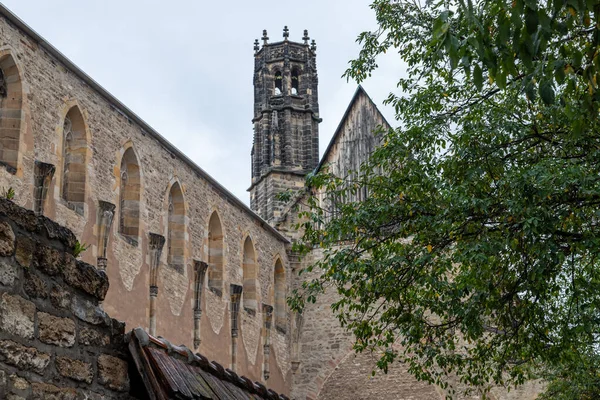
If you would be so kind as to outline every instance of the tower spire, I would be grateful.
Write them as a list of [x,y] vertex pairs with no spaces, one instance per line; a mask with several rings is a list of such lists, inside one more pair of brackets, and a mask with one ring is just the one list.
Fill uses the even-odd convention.
[[305,45],[308,45],[308,40],[309,42],[310,38],[308,35],[308,30],[305,29],[304,31],[304,35],[302,39],[303,39]]
[[275,224],[283,211],[286,202],[279,199],[278,193],[289,190],[297,191],[302,189],[307,174],[315,169],[318,163],[318,124],[320,123],[318,97],[318,80],[315,54],[309,43],[308,31],[304,30],[302,40],[297,42],[289,40],[289,30],[286,25],[283,30],[283,42],[268,43],[267,31],[263,30],[264,51],[259,49],[255,40],[254,94],[254,140],[251,154],[252,162],[252,183],[249,189],[251,196],[251,208],[269,223]]

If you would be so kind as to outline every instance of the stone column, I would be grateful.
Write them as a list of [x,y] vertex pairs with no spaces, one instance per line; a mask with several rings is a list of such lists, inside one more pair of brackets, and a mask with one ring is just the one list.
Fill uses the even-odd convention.
[[294,323],[292,337],[291,365],[292,371],[294,373],[296,373],[299,367],[300,363],[300,345],[301,329],[303,322],[303,315],[300,313],[295,313]]
[[54,174],[55,172],[55,166],[51,164],[35,161],[34,174],[34,211],[36,215],[43,215],[45,202],[47,196],[47,192]]
[[98,239],[98,248],[97,269],[105,270],[107,266],[106,251],[110,234],[115,211],[115,205],[105,201],[99,200],[97,221],[98,231],[97,237]]
[[230,295],[231,317],[231,324],[232,346],[232,361],[231,370],[236,371],[237,353],[237,344],[239,325],[239,313],[240,303],[242,292],[243,286],[230,284]]
[[149,247],[150,281],[149,296],[150,300],[149,321],[149,333],[154,336],[156,335],[156,301],[158,293],[158,287],[157,282],[161,256],[163,247],[165,243],[165,238],[161,235],[153,233],[149,233]]
[[270,365],[269,361],[270,351],[270,340],[272,321],[273,310],[273,306],[264,304],[262,306],[263,315],[264,331],[263,337],[264,341],[263,350],[264,348],[263,372],[265,381],[269,379],[270,375]]
[[208,264],[204,262],[195,260],[194,263],[195,274],[194,291],[194,348],[198,348],[201,342],[200,333],[200,329],[201,317],[202,313],[201,306],[201,300],[202,294],[203,284],[208,266]]

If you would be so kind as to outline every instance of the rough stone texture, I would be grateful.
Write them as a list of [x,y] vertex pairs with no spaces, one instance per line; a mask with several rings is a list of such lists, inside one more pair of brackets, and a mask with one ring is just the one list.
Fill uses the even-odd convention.
[[45,343],[56,345],[62,347],[70,347],[74,345],[75,341],[75,325],[74,321],[68,318],[63,318],[57,317],[41,312],[38,313],[39,331],[39,340]]
[[21,266],[26,268],[30,266],[32,262],[33,255],[35,250],[35,244],[30,238],[26,237],[21,237],[17,242],[15,257],[17,261]]
[[36,255],[36,266],[40,269],[47,274],[51,276],[58,274],[63,268],[64,264],[64,256],[61,252],[56,249],[47,246],[41,245],[37,247]]
[[65,262],[65,267],[62,271],[63,279],[72,286],[80,289],[100,300],[104,300],[107,291],[109,287],[108,278],[104,272],[98,270],[90,264],[75,260],[72,256],[67,256]]
[[42,383],[32,383],[32,400],[78,400],[78,393],[76,389],[72,388],[61,388],[50,384]]
[[44,299],[48,297],[47,291],[47,287],[44,281],[32,271],[27,268],[24,272],[24,276],[25,280],[23,284],[23,288],[26,294],[32,298],[40,298]]
[[110,339],[109,335],[103,333],[95,329],[86,327],[81,327],[79,335],[79,343],[88,346],[106,346],[110,344]]
[[62,376],[70,378],[74,380],[91,383],[93,378],[92,364],[88,363],[78,360],[65,357],[57,357],[55,362],[57,370]]
[[73,297],[71,304],[71,309],[74,315],[81,320],[95,325],[106,323],[109,319],[105,312],[100,308],[98,307],[97,303],[80,297]]
[[50,293],[50,299],[53,306],[57,308],[70,309],[72,300],[72,296],[71,293],[65,290],[59,286],[54,286]]
[[0,260],[0,284],[7,286],[12,286],[16,278],[18,277],[17,266],[12,265],[4,260]]
[[9,256],[13,254],[15,247],[15,236],[11,226],[8,222],[2,221],[0,224],[0,256]]
[[111,389],[119,391],[124,391],[128,390],[129,386],[128,366],[126,362],[118,358],[107,355],[101,355],[98,359],[98,378],[100,383]]
[[30,384],[29,383],[26,379],[22,378],[15,374],[14,374],[10,376],[10,377],[13,390],[24,391],[25,391],[30,388]]
[[[10,201],[0,198],[0,225],[11,226],[17,248],[13,257],[0,258],[0,344],[0,399],[103,400],[126,400],[131,398],[128,393],[127,363],[118,358],[125,355],[124,331],[125,325],[109,317],[102,309],[101,302],[106,292],[107,281],[106,275],[87,264],[75,261],[72,254],[72,234],[44,217],[30,217],[30,212],[13,205]],[[96,365],[95,359],[109,360],[100,366]],[[93,327],[84,322],[78,322],[77,318],[93,323]],[[27,244],[40,243],[34,247]]]
[[34,322],[36,306],[31,302],[26,300],[19,296],[13,296],[7,293],[3,293],[0,299],[0,330],[8,333],[22,337],[26,339],[33,339],[34,333]]
[[41,374],[50,362],[50,355],[37,350],[36,348],[24,346],[10,340],[2,340],[0,343],[0,361],[2,361],[23,370],[31,370]]

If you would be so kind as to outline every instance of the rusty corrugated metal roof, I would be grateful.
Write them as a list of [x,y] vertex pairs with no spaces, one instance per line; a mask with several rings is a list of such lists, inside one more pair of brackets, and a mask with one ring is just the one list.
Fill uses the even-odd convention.
[[224,369],[221,365],[215,362],[210,362],[200,354],[194,354],[184,346],[173,346],[167,340],[150,336],[140,327],[127,334],[128,345],[131,355],[149,398],[159,400],[175,399],[188,400],[203,399],[226,400],[289,400],[286,396],[277,394],[260,383],[255,383],[244,377],[240,377],[232,371]]

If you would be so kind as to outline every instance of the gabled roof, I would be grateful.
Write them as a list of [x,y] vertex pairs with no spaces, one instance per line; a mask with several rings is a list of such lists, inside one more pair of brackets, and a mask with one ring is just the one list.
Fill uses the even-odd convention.
[[286,396],[280,395],[261,384],[239,376],[234,372],[215,362],[211,362],[200,354],[194,354],[186,346],[174,346],[163,338],[156,338],[148,334],[141,328],[137,328],[126,335],[129,351],[145,388],[133,388],[139,390],[145,389],[148,398],[157,400],[176,399],[186,400],[199,399],[230,400],[289,400]]
[[315,173],[320,171],[324,164],[330,152],[334,145],[337,141],[345,122],[349,115],[354,105],[357,101],[361,94],[367,97],[367,98],[373,105],[377,112],[388,127],[392,127],[385,118],[371,98],[362,86],[359,84],[353,96],[332,137],[318,165],[315,170]]

